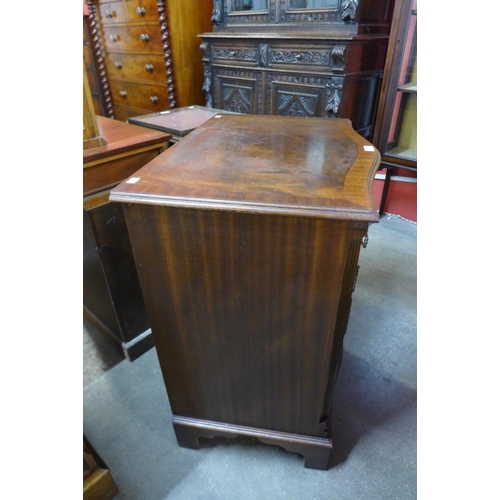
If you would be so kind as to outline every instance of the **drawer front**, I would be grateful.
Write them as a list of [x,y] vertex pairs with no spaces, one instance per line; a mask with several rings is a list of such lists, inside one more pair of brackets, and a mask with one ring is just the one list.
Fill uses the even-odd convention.
[[105,3],[101,3],[98,5],[100,21],[103,26],[110,24],[123,23],[127,22],[127,13],[122,1],[117,1],[113,2]]
[[213,44],[211,47],[211,57],[214,64],[235,64],[242,65],[257,66],[259,61],[259,46],[256,44],[226,45],[222,44]]
[[166,74],[165,61],[162,55],[147,55],[120,53],[111,53],[106,56],[107,62],[107,68],[109,77],[115,79],[138,79],[153,82],[166,82]]
[[268,56],[268,65],[277,69],[282,68],[292,68],[295,70],[303,70],[307,71],[316,70],[330,70],[332,66],[332,46],[328,47],[324,46],[309,46],[291,45],[287,44],[286,46],[270,46],[267,48]]
[[269,43],[237,42],[227,42],[210,44],[210,57],[213,65],[235,65],[298,71],[325,73],[342,69],[345,65],[344,56],[348,43],[324,43],[320,42],[303,44],[299,43]]
[[132,0],[125,2],[128,19],[129,22],[156,21],[158,21],[159,17],[158,9],[157,5],[156,0]]
[[165,110],[169,109],[168,91],[166,87],[157,85],[139,84],[124,81],[114,80],[110,80],[110,86],[114,104],[119,105],[136,107],[145,109],[153,112]]
[[107,50],[110,51],[135,50],[150,51],[162,51],[162,45],[161,34],[159,26],[151,25],[146,25],[142,26],[110,27],[105,30],[105,38],[104,42]]

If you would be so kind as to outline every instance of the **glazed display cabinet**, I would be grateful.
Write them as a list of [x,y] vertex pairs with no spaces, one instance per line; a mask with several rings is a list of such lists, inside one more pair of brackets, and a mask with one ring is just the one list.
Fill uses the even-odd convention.
[[357,132],[366,138],[371,138],[389,38],[394,0],[215,0],[212,20],[214,24],[213,32],[201,34],[204,71],[204,86],[207,106],[240,113],[291,116],[349,118]]
[[386,172],[379,213],[383,215],[389,188],[393,172],[400,170],[416,172],[417,168],[417,0],[397,0],[387,59],[375,129],[374,142],[382,155],[381,166]]

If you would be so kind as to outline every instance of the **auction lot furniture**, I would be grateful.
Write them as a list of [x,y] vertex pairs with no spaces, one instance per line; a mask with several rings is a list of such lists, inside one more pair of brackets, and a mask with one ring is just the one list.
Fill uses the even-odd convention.
[[85,316],[96,328],[119,348],[127,359],[133,360],[154,345],[132,253],[122,208],[109,200],[110,189],[132,174],[166,149],[171,136],[161,132],[132,125],[96,115],[96,122],[102,144],[83,151],[83,308]]
[[98,73],[105,96],[107,116],[124,121],[131,116],[141,115],[175,107],[203,103],[203,68],[197,35],[204,30],[212,31],[210,18],[212,9],[211,1],[202,0],[86,0],[89,9],[93,43],[98,53]]
[[213,31],[200,34],[204,71],[204,86],[207,106],[250,114],[345,118],[350,119],[355,130],[364,137],[371,140],[375,115],[388,43],[394,0],[214,0]]
[[221,113],[229,113],[225,111],[213,108],[209,108],[202,106],[193,105],[185,107],[162,111],[155,113],[128,118],[127,122],[133,124],[172,134],[171,144],[174,144],[198,127],[214,116]]
[[355,282],[360,246],[366,242],[368,225],[379,220],[371,194],[372,183],[381,158],[377,150],[351,128],[350,120],[226,114],[211,119],[111,191],[110,199],[123,207],[138,273],[173,414],[173,423],[179,445],[196,449],[200,437],[247,435],[303,455],[308,468],[327,469],[332,448],[332,394],[340,364]]

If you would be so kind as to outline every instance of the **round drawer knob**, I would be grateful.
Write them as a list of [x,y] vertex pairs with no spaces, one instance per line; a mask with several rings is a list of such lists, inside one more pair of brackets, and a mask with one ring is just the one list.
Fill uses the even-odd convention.
[[122,69],[122,63],[118,61],[116,62],[115,63],[115,67],[118,69]]
[[139,7],[136,9],[136,13],[140,16],[144,16],[145,14],[145,8],[143,7]]
[[158,101],[158,97],[156,96],[152,96],[151,95],[150,100],[153,104],[156,104]]
[[145,70],[148,72],[153,72],[154,67],[153,64],[146,64],[145,66]]
[[112,18],[113,16],[113,11],[107,10],[105,12],[105,16],[108,18]]
[[149,35],[150,34],[141,34],[140,37],[141,41],[146,42],[148,42],[150,38]]
[[116,42],[118,39],[117,35],[110,35],[109,39],[113,42]]
[[121,97],[123,97],[123,98],[127,97],[127,92],[124,90],[123,90],[119,92]]

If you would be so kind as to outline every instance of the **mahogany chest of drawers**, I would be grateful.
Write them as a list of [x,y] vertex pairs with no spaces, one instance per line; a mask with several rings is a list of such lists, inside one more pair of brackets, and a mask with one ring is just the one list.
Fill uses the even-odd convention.
[[364,244],[369,224],[379,220],[370,192],[381,157],[372,145],[353,130],[349,120],[225,114],[209,120],[111,191],[110,199],[123,207],[137,270],[171,407],[177,440],[180,446],[196,448],[200,437],[248,435],[303,455],[306,468],[328,469],[332,448],[332,395],[341,360],[360,248]]
[[124,121],[129,117],[141,115],[191,104],[200,104],[204,102],[202,90],[203,70],[199,45],[198,33],[212,29],[210,21],[212,7],[209,2],[193,0],[176,1],[172,0],[87,0],[91,17],[96,24],[95,33],[103,60],[102,85],[109,92],[111,105],[107,111],[108,116]]

